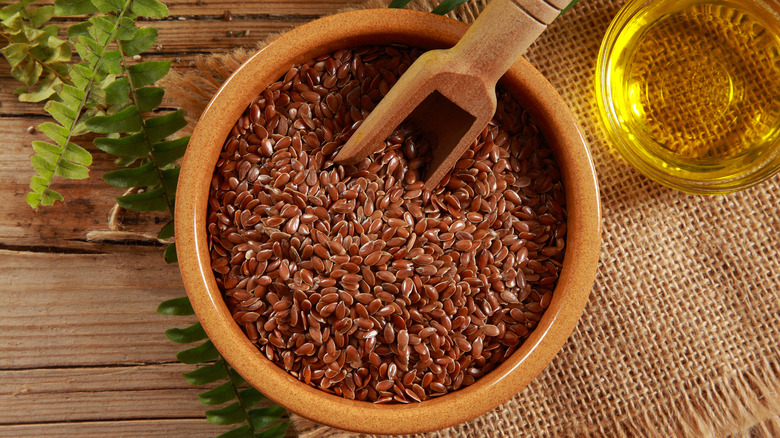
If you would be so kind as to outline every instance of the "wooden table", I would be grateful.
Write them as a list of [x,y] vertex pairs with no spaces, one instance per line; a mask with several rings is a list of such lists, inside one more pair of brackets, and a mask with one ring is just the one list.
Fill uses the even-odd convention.
[[[174,359],[181,346],[168,342],[163,333],[165,329],[193,324],[195,317],[163,317],[154,312],[160,301],[185,295],[177,267],[164,264],[161,246],[112,242],[97,243],[87,240],[88,232],[107,230],[109,212],[121,191],[104,184],[100,175],[114,168],[110,158],[87,142],[81,143],[95,155],[90,178],[83,181],[56,180],[57,187],[67,201],[33,212],[24,200],[33,171],[30,162],[32,140],[44,139],[40,133],[29,133],[27,128],[44,122],[47,118],[40,105],[19,103],[12,92],[19,84],[11,79],[9,66],[3,59],[0,63],[0,138],[4,139],[0,169],[0,379],[0,437],[51,436],[155,436],[178,437],[214,436],[229,429],[208,424],[196,395],[204,389],[187,384],[180,374],[193,368]],[[195,56],[240,46],[252,46],[260,39],[346,7],[347,0],[190,0],[167,2],[172,17],[158,23],[160,48],[142,56],[146,59],[174,59],[175,69],[187,69]],[[121,217],[125,230],[156,233],[160,226],[154,216],[128,214]],[[232,20],[225,20],[225,11],[231,11]]]

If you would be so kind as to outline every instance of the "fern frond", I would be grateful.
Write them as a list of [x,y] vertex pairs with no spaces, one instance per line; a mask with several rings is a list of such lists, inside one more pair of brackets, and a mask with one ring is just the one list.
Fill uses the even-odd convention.
[[142,114],[156,108],[162,100],[164,90],[150,85],[166,75],[170,67],[170,61],[151,61],[128,65],[126,58],[125,41],[136,41],[135,46],[155,43],[157,38],[148,34],[143,36],[145,43],[137,43],[137,32],[128,32],[116,37],[120,60],[121,76],[106,87],[106,102],[113,105],[112,114],[93,117],[86,122],[93,132],[108,134],[119,134],[123,136],[98,140],[94,143],[102,150],[124,158],[142,158],[137,166],[106,173],[103,178],[109,184],[118,187],[140,187],[144,189],[143,193],[122,196],[116,200],[125,208],[140,211],[167,211],[173,216],[176,184],[178,179],[178,169],[170,165],[183,156],[188,138],[169,141],[163,140],[186,126],[183,110],[144,119]]
[[32,191],[25,197],[29,205],[36,209],[41,205],[51,205],[58,200],[62,200],[62,196],[51,188],[54,176],[61,176],[71,179],[80,179],[87,178],[89,174],[88,167],[93,159],[87,151],[71,142],[72,137],[84,133],[84,111],[90,101],[90,96],[96,84],[101,84],[117,72],[116,61],[116,50],[108,50],[116,35],[123,33],[121,24],[126,23],[124,15],[128,12],[131,1],[126,0],[111,26],[101,26],[95,23],[103,23],[100,17],[93,17],[88,20],[92,24],[87,32],[83,32],[83,26],[79,26],[75,32],[69,32],[74,46],[84,61],[70,68],[73,85],[63,84],[59,95],[60,101],[50,100],[44,108],[55,120],[57,124],[48,125],[44,133],[53,133],[54,144],[47,143],[45,148],[40,145],[31,159],[37,174],[32,177],[30,187]]
[[24,0],[0,9],[0,38],[7,43],[0,51],[11,66],[11,75],[26,86],[14,90],[22,102],[40,102],[56,96],[56,87],[69,82],[66,64],[70,61],[72,52],[67,42],[58,38],[59,27],[55,25],[44,26],[54,15],[54,6],[44,6],[28,9],[32,1]]

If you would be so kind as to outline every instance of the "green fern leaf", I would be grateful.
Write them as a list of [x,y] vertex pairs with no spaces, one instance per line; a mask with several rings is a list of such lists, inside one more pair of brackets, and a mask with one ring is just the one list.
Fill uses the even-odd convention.
[[247,425],[234,429],[224,433],[217,436],[217,438],[252,438],[253,434],[248,425]]
[[228,372],[223,360],[218,360],[213,364],[204,366],[183,374],[184,379],[189,383],[193,385],[203,385],[226,379],[228,378]]
[[246,384],[246,382],[240,374],[232,368],[229,368],[228,372],[230,380],[232,381],[235,387],[239,387],[245,384]]
[[110,35],[114,32],[113,37],[120,40],[129,40],[134,37],[138,29],[135,27],[134,22],[131,18],[124,17],[117,22],[111,18],[100,16],[90,18],[90,22],[95,26],[95,32],[99,31],[106,35]]
[[205,414],[208,421],[213,424],[220,425],[227,425],[241,423],[246,421],[246,414],[239,404],[236,402],[220,409],[206,410]]
[[[55,202],[64,200],[63,196],[57,192],[50,189],[42,188],[38,191],[34,191],[27,194],[25,198],[26,202],[34,208],[38,208],[38,206],[52,206]],[[45,187],[40,185],[38,182],[38,186]],[[34,185],[31,182],[31,187]]]
[[59,86],[62,84],[61,80],[56,76],[58,75],[52,73],[48,75],[31,90],[22,88],[14,92],[19,95],[18,99],[22,102],[39,102],[47,100],[56,94],[55,87]]
[[206,339],[207,335],[199,322],[189,327],[183,329],[177,328],[166,330],[165,335],[172,342],[185,344],[200,341]]
[[184,137],[179,139],[163,142],[156,143],[153,147],[153,152],[155,160],[159,166],[165,166],[174,162],[184,156],[189,141],[189,137]]
[[59,96],[58,96],[63,104],[66,106],[74,107],[78,106],[81,101],[85,99],[85,91],[82,89],[74,86],[68,85],[63,85],[60,89]]
[[[31,156],[31,163],[40,176],[44,178],[51,179],[54,175],[61,176],[71,179],[86,179],[89,175],[89,170],[85,166],[67,161],[63,160],[50,160],[39,154]],[[44,190],[48,187],[37,184],[35,186]],[[30,188],[33,188],[32,183]]]
[[206,405],[220,405],[236,398],[235,390],[230,382],[227,382],[219,386],[208,391],[203,392],[198,395],[200,402]]
[[152,84],[166,75],[170,69],[171,61],[145,61],[128,67],[131,83],[137,88]]
[[143,120],[140,116],[135,106],[131,106],[117,113],[105,116],[95,116],[86,121],[87,127],[94,132],[99,133],[115,133],[136,132],[142,129],[143,125]]
[[68,127],[72,125],[79,113],[77,108],[72,108],[61,102],[53,101],[48,101],[44,108],[54,119],[62,125]]
[[152,18],[164,18],[168,16],[169,12],[167,6],[156,0],[133,0],[132,11],[139,16],[144,16]]
[[127,41],[123,42],[123,49],[127,57],[130,56],[138,55],[154,47],[157,43],[157,38],[158,32],[156,28],[148,27],[139,29],[133,38]]
[[100,137],[94,140],[95,146],[99,149],[110,154],[123,157],[141,158],[149,155],[145,149],[146,139],[143,133],[139,133],[123,137],[117,138]]
[[105,173],[103,176],[104,181],[113,186],[123,188],[140,187],[144,187],[157,185],[160,181],[160,176],[153,162],[147,162],[137,167],[122,169]]
[[152,143],[156,143],[175,133],[187,125],[183,110],[179,110],[177,111],[160,116],[150,118],[146,120],[146,125],[149,138]]
[[26,59],[28,55],[29,45],[25,43],[13,43],[6,46],[0,50],[0,52],[6,59],[11,66],[11,67],[15,67],[21,63]]
[[104,55],[103,48],[109,39],[107,34],[103,41],[97,41],[91,31],[92,27],[88,27],[86,35],[82,35],[77,38],[73,44],[76,51],[83,60],[87,61],[88,65],[95,66],[99,64],[102,57]]
[[21,10],[26,8],[34,2],[34,0],[22,0],[4,7],[0,8],[0,20],[4,21],[8,20],[16,14]]
[[[55,165],[45,160],[44,158],[37,155],[33,155],[30,159],[34,169],[42,178],[47,179],[51,179],[52,176],[53,178]],[[42,190],[46,188],[46,186],[40,186],[40,180],[35,180],[39,182],[35,186]],[[32,183],[30,188],[33,188]]]
[[16,65],[11,69],[11,73],[14,78],[28,86],[34,85],[38,80],[43,72],[43,67],[38,63],[31,60]]
[[290,424],[289,422],[282,422],[273,427],[259,433],[255,434],[255,438],[283,438],[286,434]]
[[144,87],[136,90],[136,104],[139,112],[143,113],[151,111],[158,107],[162,102],[164,94],[164,89],[157,87]]
[[[70,61],[72,55],[72,51],[69,45],[64,41],[59,39],[54,36],[50,36],[46,41],[45,46],[48,50],[43,52],[45,56],[42,56],[43,61],[52,65],[48,66],[52,68],[65,67],[54,63],[64,63]],[[65,75],[66,72],[59,70],[60,74]]]
[[571,9],[571,8],[577,4],[579,0],[573,0],[566,8],[562,10],[562,13],[564,13]]
[[98,10],[102,13],[107,15],[113,12],[115,12],[123,9],[123,7],[126,3],[121,0],[92,0],[92,2]]
[[266,398],[261,392],[251,386],[247,388],[240,391],[239,396],[243,406],[247,408],[251,408],[258,404],[258,403]]
[[92,157],[90,153],[80,146],[74,143],[68,143],[68,145],[63,151],[63,148],[54,144],[42,141],[34,141],[32,144],[34,150],[43,158],[50,162],[54,162],[58,159],[62,159],[84,166],[89,166],[92,162]]
[[92,14],[98,10],[90,0],[55,0],[54,5],[54,13],[59,16],[68,16]]
[[[31,35],[35,35],[34,39],[29,40],[38,43],[42,43],[46,41],[50,36],[55,36],[59,33],[60,29],[58,25],[54,24],[51,24],[43,27],[35,28],[38,26],[29,27],[26,29],[26,33],[30,29],[35,29],[34,33],[29,34]],[[46,23],[40,23],[41,26]]]
[[63,144],[67,141],[68,137],[68,131],[65,127],[55,123],[50,122],[46,122],[38,125],[38,129],[47,136],[58,144]]
[[179,361],[186,364],[193,364],[202,363],[217,359],[220,355],[210,340],[196,347],[180,351],[176,356]]
[[170,238],[173,234],[174,230],[174,223],[171,219],[171,221],[167,222],[165,226],[164,225],[157,237],[159,239],[166,239]]
[[82,165],[63,160],[56,164],[55,175],[64,177],[68,179],[85,179],[89,177],[89,169]]
[[174,315],[183,316],[194,315],[194,311],[187,296],[168,300],[161,303],[156,310],[160,315]]
[[[106,103],[110,105],[115,105],[120,107],[131,103],[131,91],[129,82],[127,78],[121,77],[113,81],[105,88],[106,94]],[[136,90],[135,89],[137,102],[138,112],[143,113],[151,111],[158,107],[161,103],[164,95],[164,89],[157,87],[144,87]]]
[[89,36],[88,30],[91,24],[87,21],[83,21],[85,22],[80,22],[69,26],[67,30],[67,34],[70,40],[75,41],[80,37],[85,36]]
[[88,87],[90,82],[94,80],[93,71],[87,65],[81,64],[76,64],[71,67],[70,72],[70,77],[72,82],[74,86],[84,90]]
[[262,430],[276,423],[286,412],[281,406],[275,405],[257,409],[253,409],[248,412],[248,416],[252,425],[255,430]]
[[30,10],[28,13],[28,17],[32,26],[36,28],[40,27],[47,22],[53,17],[54,13],[54,6],[43,6]]
[[394,0],[387,6],[390,8],[403,8],[412,0]]
[[54,7],[46,6],[25,10],[31,4],[26,1],[0,9],[1,20],[0,27],[2,34],[9,43],[0,50],[11,66],[11,72],[13,77],[27,86],[14,92],[20,96],[20,101],[39,102],[48,99],[56,94],[54,87],[58,84],[67,81],[67,73],[64,63],[70,60],[71,52],[66,42],[56,37],[60,27],[54,24],[41,28],[52,16]]
[[435,14],[444,15],[454,10],[468,0],[444,0],[436,6],[431,12]]
[[107,104],[114,105],[121,104],[130,101],[130,95],[131,91],[128,79],[124,77],[117,78],[106,87]]
[[42,190],[45,188],[46,178],[39,176],[36,175],[31,178],[31,187],[40,188],[38,189]]
[[175,168],[167,169],[162,171],[162,185],[164,190],[168,193],[175,193],[177,185],[180,172],[181,169],[178,167],[173,167]]
[[168,203],[164,196],[163,188],[159,188],[141,193],[127,195],[116,198],[119,205],[126,209],[136,211],[166,211],[168,208]]
[[167,247],[164,253],[164,260],[169,264],[177,263],[178,261],[175,243],[170,243]]

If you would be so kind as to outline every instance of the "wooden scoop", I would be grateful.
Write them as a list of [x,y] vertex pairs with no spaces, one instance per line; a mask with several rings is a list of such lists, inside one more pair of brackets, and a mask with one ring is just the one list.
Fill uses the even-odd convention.
[[499,79],[572,0],[492,0],[481,13],[462,38],[452,49],[427,51],[415,61],[366,119],[336,156],[334,161],[340,164],[355,164],[383,146],[385,140],[405,120],[413,121],[424,133],[434,136],[433,156],[428,168],[424,187],[430,190],[434,189],[488,124],[496,110],[495,86]]

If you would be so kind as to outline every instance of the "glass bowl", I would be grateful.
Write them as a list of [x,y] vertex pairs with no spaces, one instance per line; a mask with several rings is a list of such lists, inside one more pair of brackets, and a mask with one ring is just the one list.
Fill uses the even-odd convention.
[[780,170],[780,5],[777,1],[739,0],[630,0],[619,12],[607,30],[597,59],[595,84],[600,115],[607,132],[617,150],[639,171],[661,184],[693,194],[721,194],[742,190],[768,179]]

